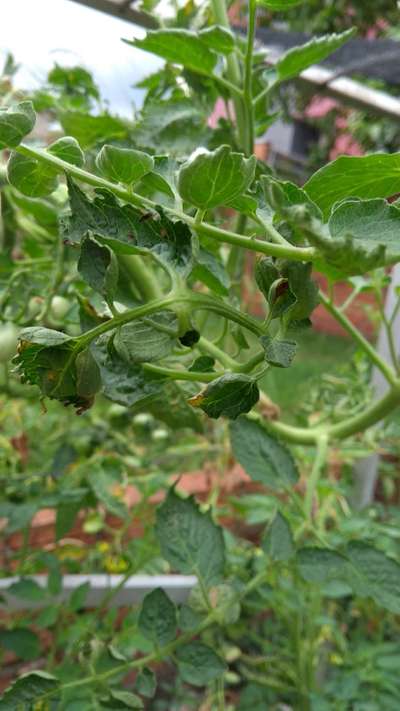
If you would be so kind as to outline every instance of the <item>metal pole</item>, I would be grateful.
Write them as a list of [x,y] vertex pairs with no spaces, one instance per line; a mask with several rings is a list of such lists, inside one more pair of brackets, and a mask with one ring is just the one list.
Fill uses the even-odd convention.
[[[353,507],[359,510],[371,504],[373,500],[378,479],[378,475],[380,458],[379,454],[372,454],[366,458],[358,461],[354,467],[354,488],[352,498]],[[388,288],[385,304],[385,314],[389,322],[393,315],[399,296],[396,292],[400,284],[400,263],[394,266],[391,275],[391,282]],[[374,391],[374,397],[377,399],[381,398],[388,390],[388,384],[380,371],[375,366],[372,375],[372,383]],[[390,350],[386,330],[382,325],[379,333],[377,346],[379,354],[386,360],[390,361]],[[400,309],[392,325],[398,355],[400,352]]]

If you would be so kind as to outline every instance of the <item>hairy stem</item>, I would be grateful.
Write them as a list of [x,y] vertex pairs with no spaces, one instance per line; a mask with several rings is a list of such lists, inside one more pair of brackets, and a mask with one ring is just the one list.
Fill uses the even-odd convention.
[[199,340],[197,344],[199,350],[211,356],[220,362],[222,365],[231,370],[237,370],[237,363],[230,356],[209,340],[202,336]]
[[[232,99],[234,107],[238,140],[241,147],[246,150],[245,140],[246,132],[246,121],[245,106],[243,101],[243,97],[238,96],[236,92],[232,92]],[[238,59],[234,52],[227,56],[226,61],[227,66],[226,71],[229,82],[235,86],[240,88],[241,84],[241,73]],[[212,0],[212,7],[217,24],[229,30],[231,29],[225,0]]]
[[224,375],[224,371],[203,372],[178,370],[154,365],[149,363],[144,363],[143,368],[145,371],[159,375],[164,375],[168,378],[174,380],[178,380],[199,382],[208,383]]
[[[255,252],[259,252],[268,255],[300,261],[311,261],[315,258],[316,250],[312,247],[300,248],[278,244],[273,244],[258,239],[254,239],[238,235],[236,233],[221,229],[205,222],[196,225],[195,218],[168,206],[163,206],[164,212],[183,221],[198,234],[203,234],[220,242],[235,245]],[[47,163],[68,174],[80,181],[94,187],[104,188],[111,191],[116,197],[141,209],[156,209],[157,203],[133,192],[129,191],[114,183],[94,175],[51,154],[42,149],[37,149],[21,144],[16,151],[31,158]]]
[[244,93],[244,101],[246,108],[246,150],[249,155],[253,153],[254,145],[254,113],[252,89],[253,52],[256,26],[256,4],[255,0],[248,0],[248,21],[247,44],[245,60]]

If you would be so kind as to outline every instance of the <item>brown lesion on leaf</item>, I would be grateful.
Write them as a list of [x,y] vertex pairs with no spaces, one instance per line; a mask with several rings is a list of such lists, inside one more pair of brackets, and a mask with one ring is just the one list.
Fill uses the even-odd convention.
[[205,397],[203,392],[200,392],[200,393],[190,398],[189,398],[187,402],[193,407],[197,408],[201,407]]

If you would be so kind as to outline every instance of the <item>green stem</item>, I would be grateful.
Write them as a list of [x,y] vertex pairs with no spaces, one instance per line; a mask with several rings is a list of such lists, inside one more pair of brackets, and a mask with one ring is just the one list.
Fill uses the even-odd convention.
[[385,309],[385,305],[382,298],[382,295],[379,289],[375,289],[375,293],[381,317],[385,331],[391,359],[393,367],[398,375],[399,373],[399,366],[396,345],[394,340],[394,336],[393,331],[391,324],[386,315]]
[[[235,92],[232,96],[235,114],[238,137],[240,146],[246,151],[246,123],[245,108],[243,100]],[[230,83],[237,87],[241,87],[241,75],[239,62],[237,57],[233,52],[226,57],[227,69],[227,75]],[[215,18],[217,24],[229,30],[231,29],[225,0],[212,0],[212,6]]]
[[144,370],[159,375],[164,375],[170,379],[177,380],[182,380],[208,383],[225,374],[224,371],[215,372],[206,373],[208,372],[186,371],[166,368],[148,363],[144,363],[143,366]]
[[272,87],[268,84],[253,100],[253,106],[256,107],[261,100],[267,96]]
[[[132,321],[172,307],[178,304],[184,304],[192,306],[193,311],[200,309],[209,310],[235,322],[259,336],[264,334],[264,328],[257,320],[235,309],[226,303],[199,293],[189,292],[187,295],[180,293],[176,294],[172,292],[168,295],[154,300],[136,308],[127,310],[102,323],[79,336],[76,340],[76,346],[74,350],[74,356],[80,351],[85,349],[90,343],[101,335]],[[199,343],[207,346],[210,353],[210,347],[225,358],[225,365],[231,369],[237,365],[235,361],[208,342],[204,343],[200,339]]]
[[149,301],[161,297],[162,293],[160,286],[152,270],[148,268],[145,262],[145,258],[138,255],[124,255],[119,257],[119,259],[123,265],[123,267],[128,273],[144,300]]
[[[271,256],[292,259],[298,261],[311,261],[315,258],[316,250],[312,247],[300,248],[278,244],[272,244],[261,240],[244,237],[230,231],[221,229],[204,222],[197,225],[194,218],[166,205],[162,207],[165,212],[183,221],[190,227],[199,234],[203,234],[220,242],[236,245],[251,251],[258,252]],[[104,188],[114,193],[116,197],[139,208],[146,209],[156,209],[158,203],[121,187],[113,183],[66,162],[42,149],[35,149],[21,144],[16,151],[31,158],[47,163],[83,182],[94,187]]]
[[237,363],[226,353],[213,343],[207,339],[205,337],[201,336],[197,344],[196,344],[200,351],[204,352],[213,357],[217,360],[225,367],[231,370],[237,370]]
[[226,708],[225,703],[225,696],[224,681],[223,679],[219,679],[216,683],[217,689],[217,693],[218,711],[225,711]]
[[282,245],[286,247],[292,247],[291,243],[286,240],[279,232],[278,230],[273,227],[273,225],[260,217],[258,217],[258,221],[264,230],[267,237],[274,243]]
[[203,220],[206,210],[202,209],[203,208],[198,208],[195,215],[195,221],[196,225],[201,223]]
[[[230,250],[227,265],[227,270],[233,282],[237,282],[236,286],[240,288],[240,284],[242,275],[245,256],[242,250],[238,247],[232,246]],[[239,235],[244,235],[246,230],[247,216],[242,213],[238,214],[234,232]]]
[[213,79],[215,79],[219,84],[225,88],[235,97],[242,100],[243,98],[243,92],[240,87],[235,84],[231,81],[228,80],[223,77],[213,74]]
[[265,360],[265,350],[260,351],[247,361],[244,363],[238,364],[236,369],[240,372],[247,373],[252,371],[254,367],[255,367]]
[[305,497],[305,502],[304,506],[306,518],[311,522],[312,520],[312,511],[314,498],[320,477],[323,471],[325,465],[328,452],[328,436],[325,434],[321,434],[317,442],[317,448],[316,455],[310,477],[307,483],[307,487]]
[[380,357],[378,353],[359,331],[341,311],[334,304],[321,290],[320,293],[320,299],[327,310],[353,338],[364,351],[370,359],[382,373],[390,385],[396,383],[396,376],[390,365]]
[[[204,222],[198,225],[195,224],[194,219],[179,212],[177,216],[184,221],[198,233],[212,238],[220,242],[226,243],[243,248],[247,250],[258,252],[270,256],[298,261],[313,261],[316,255],[316,250],[312,247],[305,247],[301,248],[275,243],[268,242],[253,238],[242,236],[230,231],[219,228]],[[272,228],[275,233],[277,231]]]
[[77,338],[77,351],[85,349],[90,343],[101,335],[107,332],[132,321],[165,309],[174,304],[177,299],[170,295],[159,299],[154,300],[134,309],[130,309],[89,330]]
[[247,44],[245,60],[244,91],[244,101],[246,108],[246,150],[249,155],[253,154],[254,144],[254,113],[252,87],[253,52],[256,26],[256,4],[255,0],[248,0],[248,21]]

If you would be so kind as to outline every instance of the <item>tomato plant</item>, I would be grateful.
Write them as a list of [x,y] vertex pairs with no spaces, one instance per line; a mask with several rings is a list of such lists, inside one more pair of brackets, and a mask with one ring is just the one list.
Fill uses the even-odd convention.
[[[112,540],[101,540],[88,563],[128,576],[146,566],[196,576],[198,582],[186,603],[177,606],[160,587],[146,595],[139,610],[130,610],[117,634],[112,610],[103,615],[108,603],[79,620],[87,589],[76,590],[61,611],[56,603],[62,584],[61,558],[48,551],[29,556],[24,548],[10,595],[34,601],[45,595],[47,605],[36,623],[59,634],[47,667],[24,674],[3,695],[0,708],[93,709],[140,708],[155,695],[159,665],[168,662],[178,668],[179,684],[191,684],[195,708],[233,709],[235,685],[242,683],[239,709],[285,703],[299,709],[352,708],[353,700],[373,693],[376,708],[397,708],[400,690],[391,662],[398,660],[392,642],[400,608],[400,567],[379,513],[349,517],[343,486],[328,475],[332,454],[361,444],[377,447],[383,432],[376,427],[394,413],[400,402],[400,368],[390,321],[385,320],[393,362],[386,362],[346,315],[333,299],[333,284],[347,279],[356,295],[362,287],[381,295],[386,270],[400,260],[398,242],[399,206],[386,200],[398,191],[399,154],[340,157],[314,173],[303,187],[281,179],[253,155],[254,141],[274,119],[274,94],[279,86],[344,44],[354,31],[318,38],[285,53],[272,68],[255,43],[257,2],[249,0],[247,38],[232,33],[224,0],[213,0],[212,4],[177,12],[174,22],[129,43],[166,60],[164,67],[141,83],[147,94],[132,123],[105,112],[94,82],[85,70],[56,67],[31,101],[15,95],[4,80],[0,116],[0,147],[9,155],[2,193],[1,356],[6,391],[21,396],[12,369],[23,383],[33,429],[41,406],[49,409],[46,437],[65,425],[63,405],[73,407],[86,425],[73,425],[48,478],[21,476],[10,450],[5,459],[15,480],[4,482],[8,498],[2,512],[12,530],[24,530],[40,505],[57,509],[56,538],[68,533],[80,511],[85,514],[84,531],[90,535],[106,529]],[[131,518],[121,492],[131,471],[148,473],[143,489],[149,498],[161,484],[156,458],[190,429],[218,453],[218,465],[224,474],[232,457],[263,492],[229,504],[263,527],[255,546],[219,525],[225,508],[214,491],[204,506],[172,486],[156,512],[155,526],[145,518],[146,506],[136,508],[149,537],[126,544]],[[269,378],[295,367],[299,340],[306,351],[313,310],[322,303],[359,349],[353,371],[342,374],[327,395],[322,383],[293,423],[297,402],[283,414],[269,396]],[[0,645],[29,659],[37,657],[38,636],[14,622],[0,634]],[[368,620],[381,644],[379,660],[386,656],[386,675],[374,675],[374,645],[370,645],[367,664],[357,646],[361,620]],[[36,111],[46,111],[64,132],[44,148],[26,139],[35,127]],[[387,383],[387,393],[373,401],[367,382],[371,365],[378,369]],[[249,281],[263,303],[262,318],[249,314],[244,287]],[[298,4],[295,0],[259,0],[261,6],[280,11]],[[225,117],[212,129],[208,120],[217,99],[225,106]],[[29,576],[43,565],[49,572],[46,593]],[[312,271],[325,274],[329,291],[319,290]],[[124,522],[116,533],[104,512]],[[135,683],[121,690],[121,681],[135,671]],[[162,708],[162,696],[149,703],[148,708]],[[194,435],[186,451],[195,452],[198,441]],[[344,625],[356,629],[349,643]],[[341,687],[338,666],[347,682]],[[8,364],[18,337],[17,353]],[[23,441],[13,443],[23,453]]]

